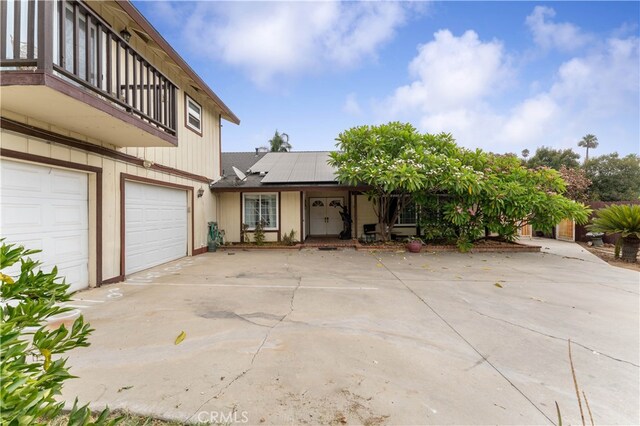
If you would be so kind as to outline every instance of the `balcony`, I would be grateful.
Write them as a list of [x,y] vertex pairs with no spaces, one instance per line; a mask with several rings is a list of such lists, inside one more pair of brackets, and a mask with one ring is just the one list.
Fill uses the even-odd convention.
[[164,147],[177,145],[177,86],[131,47],[128,42],[84,2],[68,0],[1,0],[0,5],[0,69],[2,75],[0,86],[2,109],[17,113],[121,147],[142,147],[149,146]]

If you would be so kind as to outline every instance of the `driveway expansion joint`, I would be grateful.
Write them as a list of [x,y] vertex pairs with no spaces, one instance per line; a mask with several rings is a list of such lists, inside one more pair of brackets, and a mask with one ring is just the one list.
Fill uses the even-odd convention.
[[540,413],[552,424],[555,425],[557,424],[541,409],[513,382],[499,369],[478,349],[468,340],[450,323],[427,302],[424,298],[419,295],[399,277],[383,262],[381,258],[376,257],[376,260],[408,290],[423,304],[428,308],[447,326],[457,335],[473,350],[494,370],[505,380],[519,393]]
[[[543,336],[553,339],[568,342],[569,339],[548,334],[504,319],[485,314],[476,310],[471,309],[471,311],[479,315],[498,321],[503,322],[512,326],[524,329]],[[571,340],[571,343],[589,351],[596,354],[601,355],[614,361],[628,364],[633,366],[640,369],[640,365],[633,363],[633,362],[618,358],[596,350],[578,342]]]

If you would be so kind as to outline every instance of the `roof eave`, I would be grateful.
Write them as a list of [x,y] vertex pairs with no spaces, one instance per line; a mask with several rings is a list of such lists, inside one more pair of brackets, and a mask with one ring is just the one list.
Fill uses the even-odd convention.
[[222,118],[237,125],[240,125],[240,120],[231,110],[187,63],[152,25],[138,10],[131,2],[131,0],[115,0],[120,7],[154,40],[169,56],[172,60],[176,62],[184,71],[213,101],[222,111]]

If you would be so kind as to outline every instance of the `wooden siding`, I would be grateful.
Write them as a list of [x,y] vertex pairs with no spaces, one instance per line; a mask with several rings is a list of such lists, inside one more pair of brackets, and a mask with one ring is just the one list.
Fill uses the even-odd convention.
[[225,242],[240,242],[241,212],[241,204],[240,193],[236,192],[234,193],[222,193],[217,195],[218,215],[217,213],[219,230],[224,230],[225,234]]

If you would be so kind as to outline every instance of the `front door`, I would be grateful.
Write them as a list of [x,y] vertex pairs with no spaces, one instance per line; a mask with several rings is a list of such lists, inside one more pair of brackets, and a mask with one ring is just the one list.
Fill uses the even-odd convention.
[[324,197],[320,198],[309,198],[310,212],[310,235],[314,236],[335,235],[339,235],[343,229],[343,225],[340,213],[341,209],[340,207],[343,203],[343,197]]

